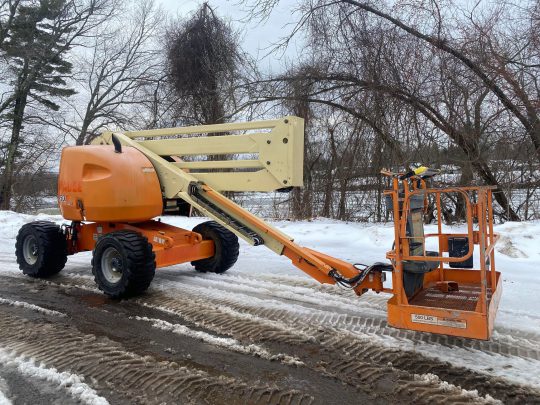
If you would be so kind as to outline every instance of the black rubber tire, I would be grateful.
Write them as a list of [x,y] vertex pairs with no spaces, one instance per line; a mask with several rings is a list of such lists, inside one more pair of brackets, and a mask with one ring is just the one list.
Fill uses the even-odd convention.
[[[36,221],[22,226],[17,236],[15,245],[17,262],[23,273],[29,276],[39,278],[45,278],[58,273],[63,269],[67,260],[67,243],[66,238],[60,227],[54,223],[46,221]],[[24,249],[25,241],[33,243],[35,262],[29,262],[25,256]]]
[[191,262],[197,271],[202,272],[224,273],[236,263],[239,255],[239,245],[237,236],[233,233],[214,221],[208,221],[198,225],[193,228],[193,232],[200,233],[204,240],[213,240],[215,247],[215,253],[212,257]]
[[[142,294],[150,285],[154,277],[156,265],[154,252],[152,250],[152,246],[144,236],[137,232],[126,230],[122,230],[107,234],[100,238],[96,244],[93,252],[92,265],[92,272],[96,283],[99,289],[112,298],[126,298]],[[122,270],[120,278],[117,282],[111,282],[107,280],[102,268],[102,257],[105,252],[110,247],[117,251],[121,261]]]
[[403,285],[407,298],[412,298],[415,294],[418,291],[422,288],[424,279],[424,273],[413,273],[403,271]]

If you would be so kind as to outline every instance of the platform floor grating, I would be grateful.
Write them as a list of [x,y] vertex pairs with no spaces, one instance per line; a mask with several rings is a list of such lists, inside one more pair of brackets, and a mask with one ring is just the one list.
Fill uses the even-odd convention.
[[[441,291],[434,286],[426,288],[413,297],[409,302],[410,305],[441,308],[468,311],[474,311],[476,307],[480,293],[480,286],[477,284],[459,284],[459,291],[446,293]],[[492,292],[488,287],[487,296],[488,305],[491,298]]]

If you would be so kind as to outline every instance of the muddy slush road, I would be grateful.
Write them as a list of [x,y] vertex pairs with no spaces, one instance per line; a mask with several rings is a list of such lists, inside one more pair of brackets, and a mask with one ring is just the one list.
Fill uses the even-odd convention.
[[[84,382],[112,404],[174,404],[178,403],[247,404],[470,403],[540,403],[540,392],[534,388],[387,345],[369,338],[368,332],[427,343],[539,360],[540,349],[534,341],[523,339],[501,339],[497,342],[479,342],[398,330],[387,327],[384,318],[358,315],[354,308],[331,308],[309,312],[310,307],[317,307],[316,302],[296,301],[294,294],[277,294],[271,298],[275,305],[257,306],[258,300],[269,299],[255,287],[271,283],[277,288],[313,288],[313,283],[278,276],[256,279],[227,273],[223,275],[198,274],[192,270],[170,268],[159,270],[149,291],[139,298],[117,301],[109,299],[96,289],[87,260],[70,261],[61,273],[47,280],[34,279],[12,272],[0,274],[0,347],[49,368],[84,376]],[[14,404],[57,403],[67,404],[85,402],[57,388],[53,382],[22,375],[15,367],[3,364],[0,368],[0,382]],[[348,300],[348,292],[321,285],[316,293],[336,302]],[[368,295],[359,304],[376,309],[383,308],[387,297]],[[234,289],[240,285],[252,301],[236,300]],[[306,313],[287,311],[288,304],[306,307]],[[195,279],[205,283],[205,288],[190,288]]]

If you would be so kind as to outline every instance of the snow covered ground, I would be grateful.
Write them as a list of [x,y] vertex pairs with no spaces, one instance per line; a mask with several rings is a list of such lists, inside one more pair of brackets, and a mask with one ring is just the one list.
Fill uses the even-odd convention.
[[[37,364],[33,361],[0,348],[0,367],[15,369],[21,376],[39,380],[57,390],[64,391],[80,403],[91,405],[108,405],[109,403],[106,399],[97,395],[93,389],[83,382],[84,378],[77,375],[65,372],[58,372],[56,369],[47,367],[42,364]],[[6,405],[11,404],[11,401],[0,391],[0,405]],[[6,384],[0,379],[0,388],[2,383]]]
[[[502,236],[496,250],[496,264],[503,277],[503,293],[495,325],[495,332],[491,342],[485,343],[462,340],[448,340],[443,337],[425,338],[426,334],[394,330],[383,323],[386,316],[385,303],[388,296],[369,293],[360,298],[331,286],[321,286],[291,265],[288,259],[276,255],[263,247],[253,247],[241,242],[240,257],[236,265],[224,275],[196,274],[188,263],[157,271],[151,290],[171,292],[171,288],[184,293],[231,303],[230,313],[239,318],[256,319],[262,311],[282,311],[305,320],[335,327],[341,333],[376,342],[381,345],[417,353],[475,371],[492,375],[517,383],[540,388],[540,241],[540,222],[508,223],[494,229]],[[385,260],[385,254],[392,244],[393,229],[391,224],[346,223],[327,219],[318,219],[310,222],[273,221],[274,225],[294,238],[300,245],[312,248],[353,263],[369,263]],[[45,215],[32,216],[0,211],[0,273],[18,277],[20,273],[14,257],[15,236],[22,224],[35,220],[50,220],[62,223],[62,217]],[[69,258],[65,273],[79,278],[91,276],[90,253],[84,253]],[[163,217],[164,222],[190,229],[206,218]],[[186,334],[183,328],[157,320],[140,318],[156,327]],[[233,339],[223,339],[218,343],[225,345],[232,342],[232,349],[248,350]],[[436,232],[436,226],[427,226],[426,232]],[[361,319],[370,319],[369,326],[361,323]],[[264,322],[279,322],[277,316]],[[242,312],[237,308],[249,308],[253,311]],[[23,305],[7,301],[7,305]],[[77,273],[70,273],[70,269],[76,269]],[[149,300],[145,305],[154,306]]]

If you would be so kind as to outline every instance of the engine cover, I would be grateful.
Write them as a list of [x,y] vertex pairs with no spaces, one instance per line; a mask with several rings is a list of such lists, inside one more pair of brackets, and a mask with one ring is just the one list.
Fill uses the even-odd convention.
[[150,219],[162,213],[163,205],[160,184],[157,174],[152,164],[146,156],[133,147],[122,147],[122,153],[116,153],[113,146],[104,145],[71,146],[63,149],[61,158],[58,185],[58,201],[63,218],[74,221],[117,222],[138,222]]

